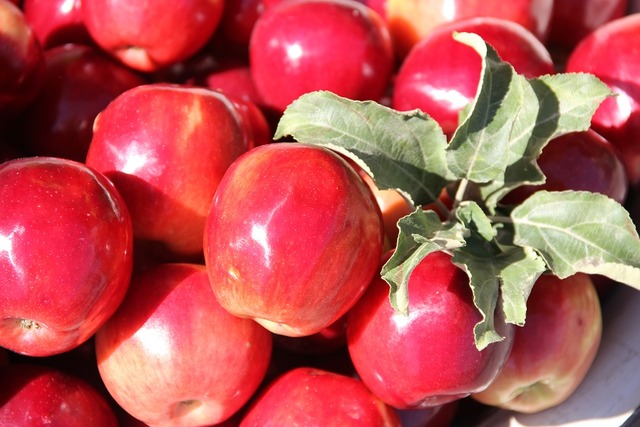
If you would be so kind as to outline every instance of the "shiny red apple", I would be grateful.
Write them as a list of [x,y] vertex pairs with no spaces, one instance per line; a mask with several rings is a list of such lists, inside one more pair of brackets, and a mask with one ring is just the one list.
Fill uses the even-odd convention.
[[107,389],[119,405],[136,418],[150,425],[211,425],[227,420],[245,404],[257,389],[267,371],[272,349],[271,334],[252,320],[239,318],[230,314],[219,305],[212,291],[204,265],[171,263],[159,264],[133,277],[129,293],[119,309],[96,334],[96,355],[99,372]]
[[249,51],[251,73],[259,95],[267,106],[278,112],[283,112],[287,105],[305,93],[316,90],[327,90],[348,98],[362,100],[379,100],[387,90],[394,66],[394,57],[388,30],[382,19],[375,11],[353,0],[303,0],[292,2],[285,1],[267,9],[257,20],[251,35]]
[[205,259],[214,292],[224,308],[239,316],[253,318],[274,333],[290,336],[302,336],[315,334],[331,324],[347,312],[362,294],[377,271],[383,243],[383,227],[380,212],[373,194],[352,167],[337,154],[325,148],[298,143],[273,143],[254,148],[234,162],[226,172],[215,194],[208,213],[204,236]]
[[205,219],[214,193],[228,166],[239,156],[254,145],[253,136],[243,116],[226,96],[219,92],[204,88],[156,83],[137,87],[123,93],[115,99],[98,116],[94,124],[93,135],[85,162],[110,178],[123,196],[131,213],[136,240],[147,244],[162,260],[200,260],[202,255],[202,242]]
[[512,350],[504,367],[489,387],[483,391],[472,395],[474,399],[482,403],[525,413],[534,413],[556,406],[565,401],[581,383],[588,371],[598,351],[602,334],[602,320],[600,302],[595,286],[588,275],[576,274],[563,280],[551,275],[543,275],[536,282],[528,299],[525,326],[516,329]]
[[122,301],[127,290],[132,270],[132,250],[133,234],[130,216],[123,200],[113,185],[105,176],[83,164],[63,159],[43,157],[33,157],[11,160],[0,165],[0,278],[0,345],[18,353],[36,356],[44,356],[65,352],[87,341],[113,313]]
[[35,33],[42,47],[46,49],[68,43],[93,44],[93,41],[89,35],[84,24],[81,12],[81,8],[82,0],[24,0],[22,7],[26,19]]
[[505,339],[480,351],[475,346],[473,328],[483,318],[474,304],[468,277],[464,271],[452,263],[451,256],[443,252],[433,252],[425,257],[413,271],[409,281],[409,300],[408,315],[396,311],[389,302],[389,285],[378,276],[347,316],[347,344],[355,369],[366,386],[384,402],[398,409],[413,409],[437,406],[460,399],[483,390],[493,381],[507,359],[513,338],[513,327],[504,323],[500,311],[496,311],[496,328]]

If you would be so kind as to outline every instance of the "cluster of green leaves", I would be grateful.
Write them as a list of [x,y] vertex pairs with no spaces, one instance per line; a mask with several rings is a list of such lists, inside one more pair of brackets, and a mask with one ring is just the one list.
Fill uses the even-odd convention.
[[[640,289],[640,241],[636,228],[624,207],[604,195],[580,191],[537,192],[519,205],[507,205],[501,202],[506,194],[523,184],[544,184],[545,177],[536,163],[541,151],[550,140],[567,133],[587,130],[598,106],[611,93],[608,87],[593,75],[576,73],[561,73],[529,79],[516,73],[511,65],[501,60],[493,48],[475,33],[455,33],[454,38],[478,51],[483,63],[481,78],[475,99],[461,114],[458,128],[449,142],[436,121],[421,111],[400,112],[371,101],[353,101],[322,90],[303,95],[288,107],[278,125],[274,138],[293,137],[296,141],[328,147],[350,157],[370,174],[379,188],[399,190],[417,209],[398,221],[399,235],[395,251],[382,270],[382,276],[390,286],[390,302],[396,310],[407,313],[409,297],[408,281],[413,268],[432,251],[446,251],[452,254],[452,261],[468,274],[475,303],[484,318],[474,329],[477,348],[481,349],[502,339],[495,327],[495,309],[502,309],[507,322],[522,326],[526,318],[526,301],[538,277],[546,272],[564,278],[579,272],[602,275]],[[444,188],[454,188],[454,208],[439,207],[449,218],[443,222],[435,211],[421,208],[427,204],[438,203],[438,197]]]

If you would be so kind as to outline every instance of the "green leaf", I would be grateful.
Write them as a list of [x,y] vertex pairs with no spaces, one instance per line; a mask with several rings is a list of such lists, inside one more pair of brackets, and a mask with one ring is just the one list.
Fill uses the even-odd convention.
[[447,144],[446,138],[437,122],[420,111],[399,112],[371,101],[356,101],[347,99],[325,91],[318,91],[303,95],[287,107],[277,126],[275,139],[291,136],[297,141],[324,146],[336,150],[353,159],[370,174],[380,189],[398,189],[417,206],[434,202],[444,187],[453,177],[447,166],[445,153]]
[[601,194],[579,191],[548,192],[540,190],[512,210],[511,217],[514,228],[514,243],[520,246],[532,248],[542,256],[551,271],[562,279],[579,272],[590,274],[600,274],[640,290],[640,240],[635,226],[626,210],[617,202]]
[[382,268],[382,278],[390,285],[390,292],[389,297],[391,305],[398,311],[406,315],[408,311],[409,300],[408,293],[408,283],[411,273],[420,262],[429,254],[436,251],[450,249],[458,247],[464,243],[464,235],[465,231],[459,223],[444,224],[435,212],[419,208],[410,214],[400,219],[398,223],[399,233],[397,246],[392,255]]

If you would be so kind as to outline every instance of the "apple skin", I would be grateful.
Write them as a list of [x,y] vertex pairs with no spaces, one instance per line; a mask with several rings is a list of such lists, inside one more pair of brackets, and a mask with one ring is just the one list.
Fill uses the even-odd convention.
[[221,18],[224,5],[224,0],[189,0],[178,2],[168,2],[161,0],[134,2],[127,0],[82,0],[82,18],[89,33],[96,44],[113,55],[129,67],[141,71],[152,72],[190,57],[203,47],[216,30]]
[[204,236],[205,259],[214,293],[226,309],[239,316],[253,318],[273,333],[295,337],[315,334],[331,324],[348,311],[364,291],[377,271],[383,243],[383,226],[380,212],[373,194],[352,167],[337,154],[325,148],[298,143],[273,143],[254,148],[229,167],[218,187],[208,213]]
[[618,148],[621,158],[625,164],[631,185],[636,186],[640,185],[640,116],[640,75],[637,71],[640,67],[640,57],[635,50],[628,47],[640,45],[640,14],[632,14],[609,22],[595,30],[583,39],[572,51],[567,60],[565,71],[570,72],[585,72],[593,74],[607,84],[616,96],[605,99],[596,111],[592,119],[592,128]]
[[447,137],[450,139],[458,125],[458,119],[461,109],[471,102],[477,93],[482,63],[479,54],[470,47],[452,39],[452,31],[476,33],[493,46],[503,60],[510,63],[518,73],[530,78],[555,72],[553,60],[548,50],[532,33],[520,25],[507,20],[490,17],[480,17],[444,24],[433,30],[414,46],[399,68],[395,81],[392,97],[392,108],[402,111],[420,109],[431,116],[439,123]]
[[39,157],[10,160],[0,165],[0,205],[3,213],[0,219],[0,290],[0,345],[18,353],[34,356],[45,356],[65,352],[87,341],[116,309],[123,299],[127,290],[132,270],[132,251],[133,233],[131,219],[125,204],[116,189],[106,177],[83,164],[63,159]]
[[22,363],[20,364],[10,364],[0,368],[0,375],[3,385],[0,389],[0,419],[3,425],[24,426],[34,426],[57,425],[69,427],[79,427],[89,425],[99,427],[113,427],[119,425],[115,413],[106,400],[95,388],[81,379],[53,368],[32,363]]
[[239,318],[230,314],[219,305],[212,291],[204,264],[167,263],[157,265],[135,276],[132,280],[129,293],[118,310],[96,334],[96,357],[99,371],[107,389],[120,406],[136,418],[150,425],[211,425],[228,419],[245,404],[257,389],[264,377],[271,357],[272,341],[271,334],[252,320]]
[[107,55],[93,46],[69,43],[64,45],[53,47],[45,51],[45,72],[42,80],[45,87],[18,118],[15,133],[18,137],[23,151],[32,155],[60,157],[84,163],[92,136],[93,123],[97,115],[114,99],[123,92],[146,83],[144,78]]
[[463,270],[452,264],[450,255],[443,252],[433,252],[425,257],[414,270],[409,281],[409,316],[395,311],[389,302],[389,286],[380,276],[376,278],[347,316],[347,344],[355,369],[366,386],[384,402],[398,409],[416,409],[437,406],[457,400],[485,389],[497,375],[508,356],[513,338],[513,327],[503,322],[500,309],[496,311],[496,328],[504,339],[479,352],[474,343],[473,328],[481,319],[481,314],[474,305],[468,277]]
[[240,427],[293,425],[337,427],[345,426],[388,427],[401,427],[400,421],[395,410],[382,402],[368,390],[360,380],[325,370],[303,366],[289,370],[272,381],[255,399],[240,422]]
[[26,20],[32,28],[41,46],[45,49],[50,49],[50,48],[68,43],[86,44],[91,45],[93,41],[87,31],[82,18],[81,11],[81,6],[82,0],[24,0],[22,7]]
[[394,57],[389,33],[382,19],[376,12],[353,0],[304,0],[292,2],[285,1],[267,9],[256,21],[250,40],[249,51],[251,74],[257,89],[266,106],[280,113],[293,101],[305,93],[316,90],[329,90],[338,95],[357,100],[379,100],[386,92],[394,67]]
[[27,21],[22,10],[8,0],[0,0],[0,129],[14,118],[17,112],[21,111],[29,104],[42,88],[42,78],[44,70],[44,52],[33,30]]
[[131,213],[136,241],[146,243],[160,260],[200,261],[202,257],[202,238],[206,216],[214,193],[227,168],[234,160],[253,146],[252,135],[241,114],[227,97],[217,91],[188,86],[157,83],[136,87],[123,93],[111,102],[97,117],[94,124],[93,135],[85,162],[110,178],[123,196]]
[[505,365],[492,384],[482,392],[473,394],[472,398],[485,404],[525,413],[538,412],[558,405],[567,399],[581,383],[593,362],[601,342],[602,330],[602,319],[600,302],[595,286],[588,275],[579,273],[563,280],[551,275],[543,275],[536,282],[528,299],[526,322],[524,326],[516,329],[512,350]]

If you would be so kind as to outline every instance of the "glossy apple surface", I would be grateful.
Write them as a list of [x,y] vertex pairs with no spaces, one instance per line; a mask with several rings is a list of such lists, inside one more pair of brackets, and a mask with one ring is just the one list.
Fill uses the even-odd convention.
[[516,329],[512,350],[505,365],[492,384],[485,390],[472,396],[479,402],[525,413],[538,412],[558,405],[567,399],[581,383],[589,369],[599,348],[602,332],[602,319],[600,301],[593,283],[588,275],[577,274],[563,280],[551,275],[541,276],[535,284],[527,302],[527,314],[525,326]]
[[45,53],[45,72],[43,78],[43,84],[46,89],[41,91],[17,120],[16,133],[20,138],[23,151],[33,155],[61,157],[81,162],[85,161],[93,130],[93,124],[96,117],[110,102],[123,92],[145,83],[144,78],[94,47],[80,44],[67,44],[48,49]]
[[112,180],[124,198],[131,213],[136,240],[148,243],[161,259],[174,260],[200,259],[202,254],[202,241],[205,219],[214,193],[228,166],[253,145],[249,128],[229,99],[219,92],[209,89],[157,83],[135,87],[118,96],[96,119],[86,160],[87,164],[102,172]]
[[451,262],[451,256],[442,252],[434,252],[425,257],[414,270],[409,281],[409,316],[395,311],[389,302],[389,286],[381,277],[376,278],[355,306],[350,310],[347,320],[347,345],[357,373],[371,391],[389,405],[399,409],[415,409],[440,405],[460,399],[486,388],[499,372],[509,353],[513,336],[513,328],[502,321],[498,311],[496,315],[496,328],[505,339],[479,351],[474,344],[473,328],[481,319],[481,315],[473,303],[468,276]]
[[640,67],[640,57],[635,49],[630,47],[640,45],[640,14],[634,14],[608,22],[591,33],[578,44],[568,57],[566,67],[566,72],[585,72],[593,74],[606,83],[616,96],[605,99],[592,117],[592,128],[617,147],[621,157],[626,167],[631,185],[636,186],[640,184],[640,75],[637,71]]
[[482,17],[458,21],[441,26],[431,32],[416,45],[402,63],[396,78],[393,91],[392,108],[402,111],[420,109],[435,119],[449,138],[457,128],[459,113],[476,96],[481,70],[481,58],[475,50],[453,39],[451,34],[455,31],[476,33],[494,48],[503,60],[510,63],[517,72],[527,77],[532,77],[554,73],[554,65],[550,54],[544,45],[529,31],[520,25],[507,20],[489,17]]
[[0,419],[3,425],[20,426],[35,426],[56,425],[70,427],[79,427],[89,425],[99,427],[113,427],[119,424],[114,412],[105,399],[96,389],[84,381],[76,377],[46,366],[41,365],[25,364],[11,364],[0,368],[0,378],[2,378],[2,387],[0,387]]
[[29,23],[41,45],[45,49],[69,43],[90,44],[94,44],[87,31],[82,18],[81,11],[82,0],[24,0],[22,7],[26,19]]
[[42,86],[42,75],[44,68],[44,53],[33,30],[25,18],[24,13],[14,4],[7,0],[0,0],[0,127],[13,119],[17,113],[25,108],[37,94]]
[[251,36],[249,49],[251,73],[258,92],[266,105],[276,111],[283,112],[287,105],[304,93],[316,90],[327,90],[348,98],[362,100],[378,100],[383,96],[389,84],[394,65],[394,59],[390,36],[382,19],[377,13],[361,4],[351,0],[303,0],[294,2],[282,2],[266,10],[257,20]]
[[63,352],[78,346],[92,336],[120,304],[127,290],[132,269],[132,246],[133,236],[131,220],[125,204],[115,188],[107,178],[83,164],[56,158],[37,157],[11,160],[0,165],[0,204],[3,213],[0,217],[0,292],[0,345],[18,353],[36,356],[44,356]]
[[96,334],[96,357],[100,374],[109,392],[124,409],[136,418],[150,425],[212,425],[228,419],[245,404],[257,389],[265,374],[271,355],[272,342],[270,333],[253,321],[232,316],[218,304],[209,284],[204,265],[171,263],[158,265],[133,277],[130,291],[119,309]]
[[240,422],[240,427],[297,425],[312,426],[333,426],[400,427],[400,421],[394,409],[386,405],[370,392],[358,379],[319,369],[304,367],[300,367],[289,370],[271,382],[255,399]]
[[333,323],[354,304],[377,272],[383,239],[383,228],[380,211],[370,190],[344,159],[328,149],[296,143],[274,143],[254,148],[232,164],[220,183],[208,213],[204,237],[205,259],[214,292],[224,307],[236,315],[255,319],[272,332],[290,336],[301,336],[314,334]]
[[150,72],[183,60],[193,55],[206,43],[216,30],[221,18],[224,5],[224,0],[187,0],[176,3],[157,0],[142,2],[132,2],[128,0],[82,0],[82,19],[94,42],[133,69]]

